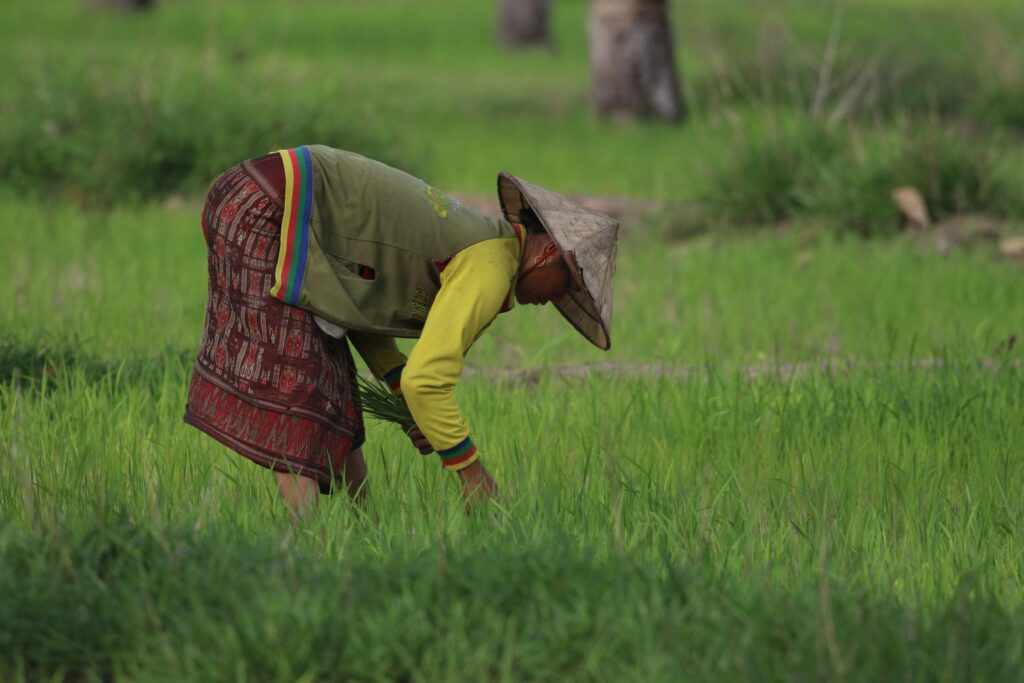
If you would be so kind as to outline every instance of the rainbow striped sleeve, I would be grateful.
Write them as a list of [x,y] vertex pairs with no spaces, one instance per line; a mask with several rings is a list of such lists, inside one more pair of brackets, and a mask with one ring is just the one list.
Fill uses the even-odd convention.
[[443,467],[446,469],[454,471],[460,470],[468,466],[477,460],[479,456],[476,448],[469,436],[452,448],[436,451],[441,458]]
[[311,155],[307,146],[278,151],[284,163],[285,181],[284,216],[282,221],[281,238],[274,283],[270,295],[290,305],[297,305],[302,287],[308,252],[310,221],[313,199],[313,184]]

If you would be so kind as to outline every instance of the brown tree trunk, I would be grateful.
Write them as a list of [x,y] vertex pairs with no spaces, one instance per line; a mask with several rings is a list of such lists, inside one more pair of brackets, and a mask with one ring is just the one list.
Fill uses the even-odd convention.
[[598,114],[640,118],[656,117],[675,122],[681,121],[686,114],[675,66],[673,41],[668,16],[668,0],[591,0],[588,21],[588,30],[591,73],[592,104]]
[[503,47],[516,48],[534,46],[551,47],[548,23],[550,0],[501,0],[498,16],[498,39]]
[[155,0],[87,0],[87,5],[92,8],[99,9],[109,9],[125,11],[145,10],[150,8],[155,4]]

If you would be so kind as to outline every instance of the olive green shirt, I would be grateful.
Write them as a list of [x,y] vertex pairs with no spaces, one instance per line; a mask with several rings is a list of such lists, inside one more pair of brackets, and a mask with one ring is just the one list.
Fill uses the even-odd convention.
[[272,296],[309,311],[346,329],[400,337],[419,337],[441,284],[439,265],[467,247],[485,240],[517,237],[511,223],[473,211],[412,175],[354,153],[315,145],[280,152],[286,168],[285,212],[280,253]]

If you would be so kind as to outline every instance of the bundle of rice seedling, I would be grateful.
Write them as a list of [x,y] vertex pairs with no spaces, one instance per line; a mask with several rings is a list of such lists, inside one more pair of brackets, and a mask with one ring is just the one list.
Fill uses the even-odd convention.
[[388,386],[381,382],[357,375],[357,381],[360,391],[361,404],[365,414],[372,418],[389,422],[399,425],[406,434],[415,426],[415,422],[406,404],[402,398],[392,392]]

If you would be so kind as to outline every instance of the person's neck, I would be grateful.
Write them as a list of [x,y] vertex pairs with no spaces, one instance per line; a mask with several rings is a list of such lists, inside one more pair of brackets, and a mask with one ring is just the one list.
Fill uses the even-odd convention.
[[527,231],[524,226],[524,242],[519,265],[518,274],[521,275],[528,265],[543,247],[542,242],[536,235]]

